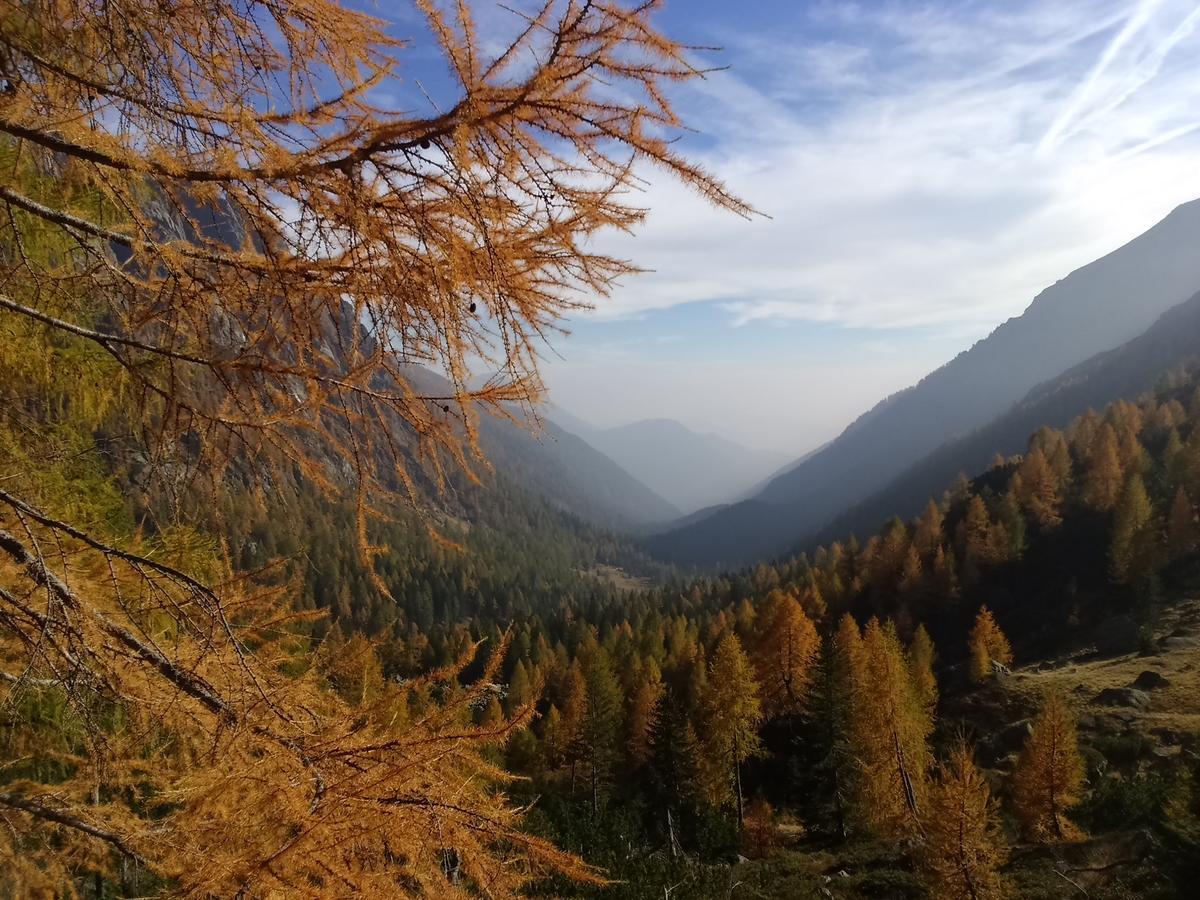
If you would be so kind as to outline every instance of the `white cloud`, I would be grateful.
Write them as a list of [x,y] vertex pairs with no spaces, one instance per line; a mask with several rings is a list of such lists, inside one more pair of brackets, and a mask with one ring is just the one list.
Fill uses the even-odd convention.
[[1200,9],[1180,0],[1124,4],[1103,0],[1066,4],[1049,1],[1000,8],[814,5],[823,26],[836,26],[838,38],[798,45],[791,35],[724,36],[735,71],[712,76],[680,98],[685,113],[714,143],[704,154],[708,165],[773,219],[747,222],[711,209],[675,184],[656,177],[643,200],[653,211],[638,236],[606,240],[605,247],[655,270],[630,280],[597,309],[600,316],[626,316],[691,302],[721,301],[734,324],[765,318],[803,320],[885,329],[933,325],[949,333],[977,336],[1025,307],[1038,290],[1146,229],[1179,203],[1200,195],[1200,163],[1194,131],[1200,124]]

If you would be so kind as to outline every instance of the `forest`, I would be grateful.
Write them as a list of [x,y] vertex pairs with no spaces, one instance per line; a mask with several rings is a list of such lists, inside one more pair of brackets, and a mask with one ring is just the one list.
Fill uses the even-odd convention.
[[196,4],[19,1],[0,20],[0,898],[227,897],[940,897],[1183,897],[1200,867],[1200,717],[1194,659],[1200,640],[1200,359],[1172,360],[1153,387],[1029,433],[1024,450],[943,485],[918,515],[714,576],[655,557],[655,543],[574,506],[601,488],[555,491],[484,451],[492,420],[527,424],[545,397],[537,362],[545,334],[638,267],[595,248],[596,234],[641,225],[635,166],[654,166],[723,212],[754,220],[757,210],[675,147],[686,125],[668,101],[669,86],[712,75],[654,24],[659,3],[545,2],[500,49],[480,34],[471,4],[413,3],[462,99],[424,115],[382,107],[374,90],[401,69],[408,47],[373,16],[333,0]]

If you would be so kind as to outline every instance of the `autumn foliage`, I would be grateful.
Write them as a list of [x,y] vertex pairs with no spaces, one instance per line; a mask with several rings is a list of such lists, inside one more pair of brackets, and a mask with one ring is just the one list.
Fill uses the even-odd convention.
[[1045,841],[1070,839],[1080,835],[1080,831],[1067,817],[1068,811],[1079,799],[1084,780],[1084,769],[1078,746],[1075,719],[1062,694],[1050,693],[1037,715],[1013,776],[1013,801],[1014,809],[1026,832],[1032,839]]
[[[292,613],[292,584],[270,569],[241,573],[186,514],[199,497],[220,498],[232,483],[255,490],[295,480],[356,498],[358,543],[368,564],[376,553],[369,531],[389,499],[418,496],[417,481],[441,484],[445,469],[477,461],[476,416],[528,407],[538,399],[537,352],[562,317],[636,267],[591,249],[599,231],[633,229],[645,214],[627,198],[644,166],[656,166],[727,210],[750,210],[671,145],[679,123],[664,88],[701,74],[651,20],[656,6],[548,1],[499,46],[477,32],[470,4],[413,3],[428,43],[453,75],[456,98],[439,108],[411,96],[402,111],[381,104],[378,89],[401,77],[408,44],[390,36],[388,23],[332,0],[107,4],[37,1],[7,5],[0,21],[0,360],[0,474],[0,667],[7,761],[0,798],[0,862],[18,893],[57,892],[83,873],[155,882],[191,896],[512,893],[545,870],[592,879],[591,869],[526,833],[502,791],[507,775],[487,759],[531,719],[533,694],[505,713],[490,686],[505,649],[494,645],[480,681],[464,677],[474,647],[449,667],[399,685],[386,679],[369,643],[355,638],[317,653],[309,619]],[[620,699],[599,654],[584,669],[584,691],[560,716],[562,757],[584,766],[599,803]],[[450,392],[432,397],[413,382],[415,364],[447,377]],[[118,475],[144,499],[134,517],[113,483]]]
[[1010,644],[996,622],[992,612],[984,605],[979,611],[968,639],[971,677],[979,683],[992,677],[994,673],[994,664],[1007,667],[1012,664],[1013,656]]
[[986,780],[975,764],[968,744],[961,739],[951,750],[947,760],[939,765],[929,791],[927,808],[924,815],[924,836],[918,852],[919,867],[931,897],[937,900],[996,900],[1004,895],[998,871],[1005,859],[998,812]]

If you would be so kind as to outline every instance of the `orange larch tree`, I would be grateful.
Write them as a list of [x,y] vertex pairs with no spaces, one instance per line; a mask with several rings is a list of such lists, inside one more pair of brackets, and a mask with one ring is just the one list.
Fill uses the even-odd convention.
[[701,736],[706,785],[710,799],[717,804],[734,801],[740,831],[744,821],[744,799],[741,774],[743,762],[758,752],[761,745],[758,728],[761,718],[761,706],[752,666],[735,634],[727,631],[714,652],[703,702],[703,728]]
[[[0,19],[0,301],[6,337],[0,369],[6,399],[33,371],[53,383],[53,404],[100,432],[127,435],[160,491],[221,490],[232,463],[244,478],[292,477],[357,497],[359,544],[372,556],[371,519],[389,499],[418,496],[418,477],[439,485],[448,465],[478,468],[477,415],[530,407],[539,398],[538,350],[566,314],[605,294],[636,266],[596,250],[595,235],[635,228],[646,212],[629,201],[645,167],[658,167],[721,207],[745,215],[749,208],[680,154],[674,142],[681,125],[667,98],[670,84],[701,76],[688,49],[655,28],[656,0],[635,5],[553,0],[518,18],[506,47],[478,33],[470,4],[412,3],[454,83],[451,101],[423,112],[381,106],[379,87],[400,87],[408,44],[391,36],[388,23],[335,0],[92,3],[88,0],[7,3]],[[335,691],[305,656],[287,591],[263,591],[210,553],[201,561],[73,517],[72,498],[45,491],[44,471],[5,445],[0,461],[0,691],[15,702],[34,693],[69,710],[79,737],[61,750],[73,774],[50,785],[18,777],[0,790],[0,865],[20,865],[58,889],[76,871],[112,872],[121,858],[193,895],[292,893],[297,883],[328,892],[393,895],[399,882],[435,897],[477,886],[492,896],[512,895],[547,865],[588,876],[577,861],[526,835],[498,788],[505,776],[480,755],[530,719],[528,705],[498,726],[469,725],[487,685],[461,689],[459,666],[403,688],[341,671],[351,688]],[[433,368],[450,382],[445,392],[421,389],[415,366]],[[409,723],[410,699],[443,695]],[[170,533],[172,503],[148,531]]]
[[978,682],[985,681],[994,675],[993,663],[1003,666],[1011,666],[1013,659],[1012,650],[1007,638],[1000,629],[990,609],[985,605],[980,608],[968,640],[968,647],[970,655],[970,671],[972,679]]
[[922,709],[931,722],[936,714],[938,699],[938,688],[934,671],[937,655],[932,641],[924,625],[918,625],[907,652],[910,675]]
[[1012,777],[1012,794],[1013,808],[1026,833],[1035,840],[1056,841],[1071,839],[1081,835],[1079,830],[1065,815],[1077,801],[1084,782],[1084,769],[1078,746],[1075,718],[1064,696],[1056,692],[1047,697],[1033,723],[1032,729]]
[[805,710],[819,649],[819,638],[815,626],[795,597],[776,589],[768,595],[765,607],[759,618],[759,628],[754,650],[754,662],[764,718],[770,719],[786,715],[797,715]]
[[854,697],[850,709],[851,722],[849,752],[854,762],[853,792],[855,817],[868,832],[876,837],[893,838],[912,834],[919,826],[931,760],[928,740],[932,726],[914,686],[901,644],[891,623],[884,625],[872,618],[863,633],[863,668],[861,688]]
[[917,853],[918,868],[933,900],[998,900],[1005,895],[998,871],[1005,858],[998,813],[986,779],[974,763],[970,746],[961,739],[953,748],[946,762],[940,764],[929,791],[928,804],[923,816],[924,834]]

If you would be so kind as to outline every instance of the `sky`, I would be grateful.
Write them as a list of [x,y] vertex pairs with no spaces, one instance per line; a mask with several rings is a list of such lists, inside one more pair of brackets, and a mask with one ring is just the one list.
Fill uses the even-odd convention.
[[[1042,288],[1145,231],[1178,204],[1200,197],[1200,2],[1055,0],[977,2],[801,2],[797,0],[671,0],[658,20],[665,32],[689,43],[723,48],[698,54],[697,62],[729,67],[676,90],[672,98],[690,127],[681,147],[766,215],[749,221],[713,209],[664,176],[653,175],[639,203],[652,211],[637,235],[603,238],[601,247],[653,271],[625,280],[609,299],[566,323],[572,333],[548,346],[543,371],[553,402],[601,426],[663,416],[755,446],[797,456],[832,438],[877,401],[919,379],[1028,306]],[[507,12],[483,0],[482,25],[502,28]]]

